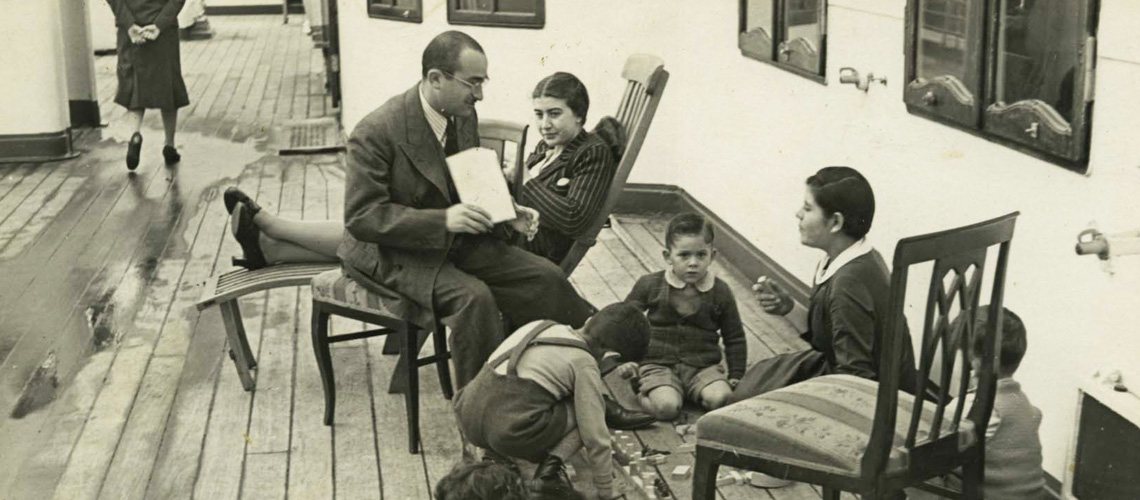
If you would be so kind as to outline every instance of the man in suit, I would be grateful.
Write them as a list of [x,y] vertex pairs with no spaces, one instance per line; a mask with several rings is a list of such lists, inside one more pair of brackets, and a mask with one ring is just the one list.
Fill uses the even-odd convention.
[[[450,341],[459,389],[472,380],[505,336],[500,311],[513,326],[539,319],[550,319],[576,328],[582,326],[594,308],[576,293],[556,264],[510,245],[498,237],[487,213],[478,207],[460,202],[445,162],[445,156],[479,144],[475,103],[483,98],[483,85],[487,80],[487,59],[479,43],[464,33],[449,30],[432,40],[423,53],[421,81],[361,119],[348,141],[345,205],[346,234],[338,252],[349,276],[378,294],[397,292],[415,304],[413,320],[427,327],[433,314],[452,330]],[[538,217],[532,209],[518,208],[519,218],[506,223],[523,232],[534,230],[528,217]]]

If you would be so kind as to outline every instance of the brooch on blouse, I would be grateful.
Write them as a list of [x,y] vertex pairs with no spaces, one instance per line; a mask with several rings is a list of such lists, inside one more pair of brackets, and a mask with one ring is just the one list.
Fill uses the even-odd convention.
[[565,187],[569,185],[570,184],[570,180],[571,179],[563,177],[565,178],[561,178],[556,181],[556,186],[561,187]]

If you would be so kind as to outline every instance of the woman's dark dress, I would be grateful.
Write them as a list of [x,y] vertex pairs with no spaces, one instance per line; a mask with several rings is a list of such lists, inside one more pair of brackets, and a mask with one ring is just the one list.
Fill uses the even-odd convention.
[[[816,284],[811,297],[809,311],[809,330],[801,337],[811,345],[809,350],[783,354],[759,361],[748,370],[735,389],[732,399],[738,401],[819,376],[833,374],[847,374],[878,381],[880,373],[880,352],[884,321],[883,315],[887,314],[890,289],[890,275],[885,262],[877,251],[873,250],[851,260],[838,269],[832,277]],[[908,334],[905,344],[901,389],[913,393],[915,377],[913,354]]]
[[[189,104],[188,93],[181,74],[179,40],[177,16],[185,0],[108,0],[116,18],[118,58],[117,68],[118,88],[114,101],[129,109],[175,109]],[[158,26],[160,33],[157,38],[140,45],[133,44],[128,35],[128,29],[132,25],[143,27],[152,24]]]

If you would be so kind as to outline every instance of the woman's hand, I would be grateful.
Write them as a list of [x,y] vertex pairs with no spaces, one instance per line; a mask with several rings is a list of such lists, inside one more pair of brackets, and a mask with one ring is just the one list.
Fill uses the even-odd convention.
[[785,315],[792,311],[794,307],[794,302],[786,291],[775,281],[770,279],[766,276],[761,276],[752,287],[753,290],[758,292],[758,300],[763,310],[769,314],[776,315]]
[[521,205],[515,204],[516,218],[507,223],[517,232],[524,234],[528,241],[532,240],[535,236],[539,227],[539,213],[535,209]]
[[137,25],[131,25],[127,31],[128,37],[131,42],[136,45],[140,45],[147,42],[148,40],[145,34],[144,28]]
[[150,41],[156,40],[160,33],[160,29],[156,25],[152,24],[141,28],[143,37],[147,40]]

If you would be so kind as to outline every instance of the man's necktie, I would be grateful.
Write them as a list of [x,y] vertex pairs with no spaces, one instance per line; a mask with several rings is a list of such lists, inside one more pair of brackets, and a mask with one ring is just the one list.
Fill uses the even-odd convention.
[[[454,119],[449,118],[445,133],[445,139],[444,150],[445,158],[459,152],[459,148],[457,130]],[[445,171],[445,177],[450,197],[454,203],[459,203],[459,197],[453,181],[449,171]]]
[[445,141],[444,150],[445,156],[450,156],[459,152],[457,129],[454,119],[448,119],[448,123],[445,132]]

